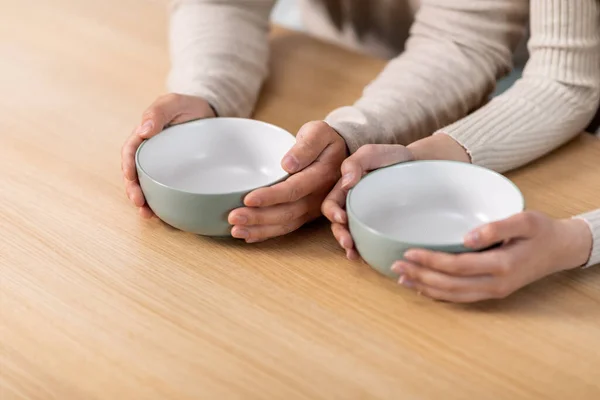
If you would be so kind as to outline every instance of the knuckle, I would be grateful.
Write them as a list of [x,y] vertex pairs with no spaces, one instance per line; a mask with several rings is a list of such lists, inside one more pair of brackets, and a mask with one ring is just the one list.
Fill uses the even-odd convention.
[[509,257],[501,257],[498,261],[497,265],[496,266],[496,271],[497,275],[501,276],[505,276],[509,275],[512,269],[513,265],[512,259]]
[[436,279],[435,282],[439,288],[445,291],[451,292],[455,292],[458,291],[458,287],[456,283],[452,280],[448,279]]
[[496,241],[500,234],[500,230],[497,223],[490,223],[483,228],[481,232],[482,238],[480,238],[484,241],[489,241],[493,242]]
[[154,106],[143,112],[142,119],[160,120],[164,114],[162,110],[159,106]]
[[451,266],[447,265],[445,265],[444,271],[445,271],[449,273],[454,273],[458,275],[467,275],[469,270],[469,268],[467,264],[463,262],[460,262],[455,265]]
[[501,299],[505,298],[511,294],[511,290],[509,285],[504,281],[501,281],[494,285],[491,291],[492,297],[497,299]]
[[355,153],[355,154],[344,160],[341,165],[340,170],[342,173],[346,171],[348,171],[352,169],[355,162],[356,157],[358,157],[357,153]]
[[304,126],[307,130],[307,131],[311,132],[320,130],[326,127],[328,127],[328,124],[323,121],[315,120],[316,121],[311,121],[305,124]]
[[329,199],[325,199],[321,205],[320,208],[321,213],[326,217],[329,219],[330,219],[332,212],[333,205],[331,204],[332,202],[333,201]]
[[297,228],[295,224],[287,223],[288,224],[283,224],[281,227],[281,231],[282,235],[285,235],[290,233],[296,230]]
[[331,186],[331,184],[335,184],[340,179],[341,173],[339,169],[340,168],[331,167],[326,170],[324,174],[324,179],[325,183],[329,186]]
[[522,223],[526,229],[531,230],[535,229],[538,226],[540,215],[534,212],[525,212],[521,214],[520,215],[521,221]]
[[428,287],[420,285],[421,286],[417,286],[417,293],[424,296],[438,301],[439,297],[436,291],[434,291]]
[[369,157],[375,154],[377,150],[377,145],[371,144],[367,144],[369,145],[364,145],[359,148],[356,153],[359,157]]
[[129,140],[127,140],[121,147],[121,155],[122,159],[126,158],[127,154],[128,154],[128,150],[130,146],[129,145]]
[[297,201],[300,197],[300,191],[298,187],[294,185],[295,186],[291,186],[287,193],[287,201],[291,203]]
[[280,222],[284,223],[285,224],[290,222],[294,220],[295,216],[295,215],[293,211],[284,211],[280,216]]
[[183,97],[180,95],[173,93],[169,93],[162,96],[161,95],[161,100],[168,103],[180,103]]
[[299,131],[297,137],[303,141],[307,140],[307,137],[314,137],[317,133],[319,130],[321,126],[321,122],[319,121],[311,121],[304,124]]
[[247,217],[248,217],[248,223],[254,225],[264,225],[264,218],[262,214],[260,213],[249,213]]
[[341,241],[342,235],[343,233],[340,226],[338,224],[332,223],[331,226],[331,231],[335,239],[339,242]]

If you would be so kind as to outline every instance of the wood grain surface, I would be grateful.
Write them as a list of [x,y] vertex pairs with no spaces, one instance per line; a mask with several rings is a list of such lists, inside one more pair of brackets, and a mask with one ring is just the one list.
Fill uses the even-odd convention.
[[[465,306],[436,303],[396,286],[364,265],[346,261],[322,220],[286,237],[256,245],[198,237],[171,229],[158,221],[143,222],[125,197],[120,170],[120,147],[144,109],[163,89],[168,66],[165,1],[133,0],[0,0],[0,383],[0,399],[72,400],[108,399],[600,399],[600,271],[593,269],[556,275],[531,286],[502,301]],[[278,28],[272,36],[272,76],[264,90],[256,116],[294,131],[305,121],[322,118],[332,108],[352,102],[384,64]],[[600,142],[585,134],[562,149],[531,166],[510,175],[525,194],[528,206],[562,218],[600,206]]]

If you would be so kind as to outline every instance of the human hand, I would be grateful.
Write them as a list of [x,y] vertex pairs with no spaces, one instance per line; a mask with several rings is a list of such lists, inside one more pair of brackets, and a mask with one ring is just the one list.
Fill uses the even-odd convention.
[[246,196],[244,200],[244,207],[232,211],[228,217],[229,223],[233,225],[232,236],[244,240],[249,243],[259,242],[270,238],[287,234],[297,229],[306,223],[320,216],[320,206],[325,196],[339,178],[340,165],[347,155],[347,149],[344,139],[326,123],[321,121],[314,121],[306,124],[298,131],[296,143],[284,157],[281,165],[290,175],[286,180],[271,187],[257,189]]
[[358,260],[359,256],[356,250],[347,225],[348,221],[345,209],[346,197],[348,191],[357,184],[364,175],[373,170],[394,164],[414,160],[413,153],[407,147],[399,145],[364,145],[356,153],[346,159],[341,166],[342,177],[331,191],[322,204],[322,214],[332,222],[331,229],[337,241],[346,252],[347,259]]
[[490,299],[504,298],[521,288],[544,277],[560,271],[579,267],[586,264],[592,248],[592,234],[585,221],[576,219],[556,220],[536,212],[523,212],[505,220],[488,224],[474,230],[464,240],[465,246],[474,249],[484,249],[498,243],[504,243],[501,247],[477,253],[450,254],[418,249],[410,250],[404,254],[405,261],[397,261],[391,269],[400,275],[399,283],[433,299],[459,303],[467,303]]
[[151,218],[153,213],[147,205],[138,180],[135,162],[135,154],[138,148],[143,141],[161,132],[165,127],[197,119],[215,117],[215,113],[207,101],[201,98],[191,96],[175,94],[168,94],[158,98],[143,114],[141,124],[137,126],[122,147],[122,168],[127,196],[139,210],[140,214],[145,218]]

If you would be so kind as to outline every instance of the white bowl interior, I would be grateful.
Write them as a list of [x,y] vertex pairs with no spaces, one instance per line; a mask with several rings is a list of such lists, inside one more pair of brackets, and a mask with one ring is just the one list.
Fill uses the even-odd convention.
[[271,184],[285,177],[286,173],[281,166],[282,158],[295,142],[295,138],[288,132],[275,126],[255,120],[232,118],[214,118],[187,123],[170,127],[146,142],[139,151],[138,160],[140,167],[154,180],[169,187],[187,192],[207,194],[229,193],[249,190]]
[[465,163],[438,161],[423,161],[397,165],[377,171],[363,178],[351,193],[348,206],[360,223],[379,233],[402,242],[426,245],[454,245],[463,243],[464,235],[472,229],[485,223],[507,218],[523,210],[524,204],[523,198],[517,187],[506,178],[492,171]]

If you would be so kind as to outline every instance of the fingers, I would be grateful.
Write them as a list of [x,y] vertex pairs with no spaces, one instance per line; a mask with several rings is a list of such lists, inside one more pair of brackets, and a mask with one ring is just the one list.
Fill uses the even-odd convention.
[[347,249],[346,252],[346,257],[351,261],[358,261],[360,258],[360,256],[358,252],[354,249]]
[[360,257],[356,249],[355,249],[353,240],[346,226],[339,224],[332,224],[331,228],[335,238],[343,249],[345,250],[347,258],[352,261],[356,261],[360,259]]
[[353,250],[354,246],[353,240],[346,226],[341,224],[333,223],[331,227],[332,232],[337,241],[343,249],[348,250]]
[[247,226],[262,225],[284,225],[300,218],[310,211],[308,199],[303,199],[290,203],[282,204],[269,207],[253,208],[240,208],[232,211],[228,217],[228,222],[232,225],[243,225]]
[[152,137],[159,133],[168,125],[190,121],[196,119],[214,117],[214,113],[211,107],[204,99],[197,97],[171,93],[157,98],[151,106],[143,112],[142,122],[136,131],[138,135],[145,139]]
[[316,191],[328,190],[338,177],[336,167],[322,162],[315,162],[306,169],[297,174],[291,176],[283,182],[270,187],[258,189],[248,194],[244,200],[244,204],[248,207],[266,207],[286,203],[294,202]]
[[504,275],[511,264],[509,257],[510,253],[502,250],[501,249],[478,253],[451,254],[418,249],[414,250],[410,250],[404,254],[404,259],[410,262],[445,274],[464,277],[469,276],[494,275]]
[[137,178],[137,173],[135,163],[135,154],[138,148],[144,139],[141,137],[134,131],[129,137],[124,144],[122,148],[121,155],[121,165],[123,174],[127,181],[135,181]]
[[347,192],[342,189],[341,179],[335,186],[325,199],[321,208],[323,214],[327,219],[333,223],[343,224],[347,223],[347,215],[344,209],[346,202],[346,198]]
[[232,229],[232,236],[236,238],[243,239],[251,243],[265,240],[274,237],[284,235],[296,230],[305,223],[314,219],[320,216],[320,205],[324,196],[325,192],[316,192],[311,195],[304,197],[295,202],[267,207],[261,208],[241,208],[231,212],[228,219],[230,223],[234,225]]
[[412,263],[404,261],[397,261],[391,269],[398,274],[413,282],[419,282],[424,285],[445,291],[450,292],[479,291],[485,291],[489,289],[490,284],[493,280],[492,276],[487,275],[470,277],[457,277],[434,270]]
[[468,234],[465,238],[464,242],[467,247],[475,249],[483,249],[512,239],[516,239],[532,237],[537,232],[542,220],[544,216],[535,212],[523,212],[507,219],[491,223],[478,228]]
[[435,271],[419,265],[403,261],[399,261],[392,266],[392,270],[400,275],[398,282],[401,285],[418,291],[427,296],[438,300],[462,303],[479,301],[484,299],[501,298],[505,297],[513,291],[506,285],[502,279],[492,276],[457,277]]
[[289,173],[295,173],[302,170],[315,161],[321,154],[336,138],[341,138],[329,125],[322,121],[314,121],[306,124],[301,128],[296,136],[296,143],[284,157],[282,161],[282,167]]
[[137,181],[137,174],[135,162],[135,153],[143,141],[161,132],[166,125],[183,122],[195,119],[214,116],[212,109],[208,103],[203,99],[196,97],[174,94],[169,94],[160,97],[143,113],[142,122],[134,130],[123,145],[121,152],[121,167],[126,183],[126,192],[131,201],[138,207],[142,207],[140,213],[144,216],[153,216],[152,212],[148,207],[144,207],[145,199]]
[[182,96],[174,94],[167,94],[156,99],[152,105],[143,113],[142,122],[136,132],[141,137],[146,139],[156,135],[160,132],[183,111],[185,101]]
[[455,303],[462,303],[462,304],[478,302],[484,300],[490,299],[489,295],[481,292],[449,292],[445,291],[418,283],[411,283],[408,287],[406,283],[399,283],[412,289],[421,295],[439,301]]
[[402,162],[411,161],[413,158],[412,152],[405,147],[400,145],[365,145],[358,149],[358,151],[344,161],[341,168],[342,172],[342,188],[347,190],[355,186],[365,173],[370,171],[397,163]]
[[145,199],[142,192],[141,188],[137,182],[129,181],[125,183],[126,187],[126,192],[129,199],[133,202],[136,207],[141,207],[145,205]]
[[150,208],[146,205],[139,208],[139,210],[140,216],[145,219],[149,219],[155,216],[154,215],[154,214]]
[[234,238],[243,239],[248,243],[254,243],[259,242],[276,237],[286,235],[298,229],[305,223],[315,218],[314,214],[307,213],[296,219],[284,224],[272,225],[256,225],[252,226],[238,225],[234,226],[231,233]]

